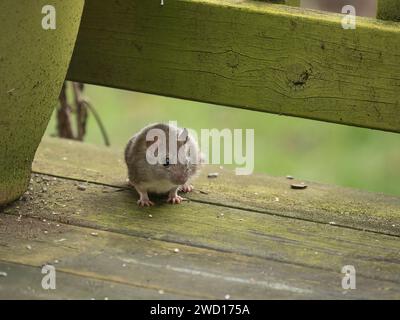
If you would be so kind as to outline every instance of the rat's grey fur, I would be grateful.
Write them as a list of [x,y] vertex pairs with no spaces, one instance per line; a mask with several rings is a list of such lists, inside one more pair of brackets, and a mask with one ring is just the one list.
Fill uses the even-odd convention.
[[148,146],[155,142],[146,142],[146,136],[150,129],[160,129],[166,134],[166,147],[167,155],[161,155],[172,159],[172,155],[169,155],[169,134],[170,130],[176,138],[182,133],[184,129],[161,123],[155,123],[147,126],[141,130],[130,139],[125,150],[125,160],[127,165],[129,181],[131,185],[135,187],[140,196],[138,204],[142,206],[146,206],[154,204],[148,198],[148,192],[161,193],[169,193],[168,201],[175,203],[179,203],[183,199],[177,195],[178,189],[183,186],[187,187],[190,180],[199,170],[200,162],[200,155],[197,143],[189,134],[185,141],[178,141],[178,148],[183,145],[186,155],[191,149],[196,154],[195,158],[199,160],[194,164],[187,158],[184,163],[171,164],[167,167],[162,164],[150,164],[146,159],[146,153]]

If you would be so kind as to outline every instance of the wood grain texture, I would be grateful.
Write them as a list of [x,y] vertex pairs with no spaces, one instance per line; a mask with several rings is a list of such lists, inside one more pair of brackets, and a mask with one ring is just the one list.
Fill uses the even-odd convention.
[[396,132],[400,132],[400,67],[399,63],[400,41],[400,27],[395,23],[359,18],[356,30],[344,30],[341,26],[341,15],[310,11],[299,8],[252,1],[214,0],[172,0],[161,7],[157,1],[110,1],[104,2],[87,0],[76,47],[68,75],[69,79],[96,84],[261,111],[327,121]]
[[[343,226],[353,229],[366,230],[400,236],[400,198],[398,197],[327,185],[307,181],[308,188],[304,190],[290,190],[290,184],[294,182],[283,177],[275,177],[259,174],[254,174],[250,176],[237,176],[230,170],[222,169],[217,166],[205,166],[199,178],[195,182],[196,191],[186,197],[197,202],[247,210],[261,213]],[[40,146],[33,164],[34,171],[64,177],[124,188],[126,188],[126,172],[122,150],[114,150],[65,140],[45,138]],[[208,172],[219,172],[217,180],[207,178]]]
[[[17,224],[13,215],[5,215],[0,230],[2,237],[0,249],[1,259],[18,265],[22,264],[37,267],[45,263],[52,263],[61,274],[72,275],[86,281],[102,281],[117,285],[115,289],[121,289],[121,285],[125,286],[125,299],[138,298],[145,298],[152,292],[151,298],[162,299],[174,298],[211,299],[223,299],[227,293],[234,299],[269,298],[286,298],[317,297],[321,294],[337,298],[343,296],[334,273],[323,272],[300,266],[282,265],[277,262],[207,249],[155,240],[63,224],[58,227],[53,220],[50,225],[37,219],[23,218]],[[36,276],[30,279],[30,284],[36,284],[37,292],[40,293],[40,269],[36,269]],[[110,290],[104,296],[114,300],[122,294],[116,290]],[[371,291],[373,286],[380,287],[377,280],[364,279]],[[324,282],[316,285],[312,282],[316,271]],[[65,283],[58,283],[62,293],[65,294]],[[80,288],[89,286],[77,285],[75,292],[80,294]],[[99,294],[90,296],[86,291],[86,298],[92,297],[99,298]],[[21,289],[11,282],[10,287]],[[0,263],[0,270],[8,272]],[[394,287],[389,281],[383,285]],[[42,230],[51,230],[47,235]],[[29,243],[31,250],[25,248]],[[175,253],[174,249],[179,249],[179,253]],[[93,231],[98,234],[94,238]],[[56,265],[53,260],[59,260]],[[29,279],[30,275],[23,276]]]
[[[33,176],[31,198],[16,202],[3,210],[0,226],[0,257],[3,262],[35,266],[60,260],[56,266],[59,271],[89,280],[94,279],[129,286],[134,294],[136,288],[153,291],[163,290],[165,294],[191,298],[221,298],[228,294],[237,299],[291,298],[400,298],[400,262],[398,258],[400,245],[397,237],[352,230],[240,210],[191,202],[178,206],[162,204],[162,198],[158,199],[156,207],[143,209],[137,207],[135,194],[112,187],[88,184],[86,191],[77,190],[76,181],[60,179],[52,180],[45,176]],[[341,268],[346,264],[355,265],[357,272],[358,290],[351,291],[344,297],[341,285]],[[83,283],[77,289],[78,293],[82,290],[88,294],[89,288]]]
[[[159,299],[160,295],[157,290],[137,287],[112,281],[103,280],[95,277],[96,275],[71,272],[56,265],[56,290],[44,290],[41,285],[44,274],[41,274],[42,266],[37,264],[33,265],[24,264],[31,259],[28,256],[23,263],[10,263],[0,259],[0,271],[8,273],[6,277],[0,277],[0,300],[59,300],[63,299],[86,300],[95,300],[116,299],[120,300],[131,299]],[[185,299],[185,296],[181,296],[170,293],[163,298],[166,299]],[[49,249],[49,246],[44,246],[39,243],[37,247],[43,250]],[[62,255],[64,252],[60,249],[57,256]],[[33,241],[34,246],[37,243]]]
[[[400,299],[400,245],[396,227],[392,235],[384,234],[384,221],[392,219],[395,213],[375,217],[365,197],[369,194],[347,190],[340,197],[347,192],[349,201],[353,196],[365,212],[364,219],[375,229],[370,231],[360,230],[367,226],[357,214],[349,213],[348,225],[321,223],[321,217],[339,219],[341,215],[333,210],[317,208],[336,190],[326,186],[325,193],[319,195],[317,184],[310,184],[308,189],[291,194],[283,179],[258,176],[239,182],[226,171],[222,171],[217,179],[200,178],[198,186],[204,193],[190,195],[191,200],[179,205],[168,205],[162,196],[154,197],[157,206],[150,208],[140,208],[136,205],[137,195],[133,190],[125,188],[124,175],[125,171],[121,152],[66,140],[45,139],[38,150],[34,164],[35,170],[50,174],[33,174],[28,193],[22,199],[0,210],[0,270],[10,274],[10,278],[0,278],[0,296],[8,297],[6,291],[18,298],[49,298],[37,288],[40,278],[38,266],[58,260],[56,267],[60,273],[63,287],[54,298],[103,298],[179,298],[207,298],[219,299],[228,294],[234,299],[321,298]],[[357,271],[357,290],[343,291],[341,287],[341,268],[345,265],[354,265]],[[377,196],[376,203],[396,207],[396,198]],[[315,205],[316,215],[306,214],[295,205]],[[227,186],[240,184],[252,191],[242,193]],[[253,192],[256,188],[262,195],[262,201],[256,202]],[[278,212],[271,212],[272,203],[276,206]],[[286,203],[285,196],[293,201],[290,206]],[[87,186],[82,190],[77,186],[83,183]],[[27,291],[26,287],[35,288],[34,292]],[[300,214],[293,217],[292,212]]]

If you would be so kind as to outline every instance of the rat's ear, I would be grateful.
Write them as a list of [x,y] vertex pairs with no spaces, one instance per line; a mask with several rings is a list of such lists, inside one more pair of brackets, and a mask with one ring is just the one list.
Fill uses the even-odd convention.
[[179,143],[180,142],[184,142],[181,144],[185,144],[188,140],[189,138],[189,134],[187,129],[185,127],[180,134],[178,138]]

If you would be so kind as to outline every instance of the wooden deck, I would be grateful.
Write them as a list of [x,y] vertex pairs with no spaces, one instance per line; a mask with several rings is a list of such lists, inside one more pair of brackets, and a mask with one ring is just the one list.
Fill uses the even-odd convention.
[[[189,201],[177,206],[167,205],[161,197],[153,208],[138,208],[136,204],[137,196],[125,183],[126,174],[121,152],[80,143],[48,138],[43,140],[35,158],[29,194],[6,208],[0,209],[0,271],[8,274],[0,278],[0,298],[22,298],[143,299],[147,298],[164,299],[224,299],[228,294],[230,299],[303,299],[400,298],[400,198],[307,182],[308,188],[304,190],[292,190],[289,185],[294,182],[283,177],[271,177],[264,175],[236,176],[229,170],[206,166],[196,184],[196,191],[188,196]],[[41,266],[47,263],[54,264],[57,272],[57,289],[45,291],[41,287]],[[356,269],[357,290],[343,290],[341,269],[344,265],[353,265]],[[208,172],[220,172],[217,179],[206,178]]]

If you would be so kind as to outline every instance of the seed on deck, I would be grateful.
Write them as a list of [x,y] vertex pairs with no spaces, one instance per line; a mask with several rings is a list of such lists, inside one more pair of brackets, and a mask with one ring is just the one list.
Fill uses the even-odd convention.
[[208,176],[208,178],[217,178],[219,174],[217,173],[209,173]]
[[306,189],[307,187],[307,185],[303,183],[299,184],[291,184],[291,188],[294,189]]
[[89,233],[93,236],[98,236],[98,233],[97,232],[96,232]]
[[7,273],[6,272],[0,271],[0,277],[7,277]]
[[180,250],[177,248],[175,248],[174,251],[175,253],[179,253]]

